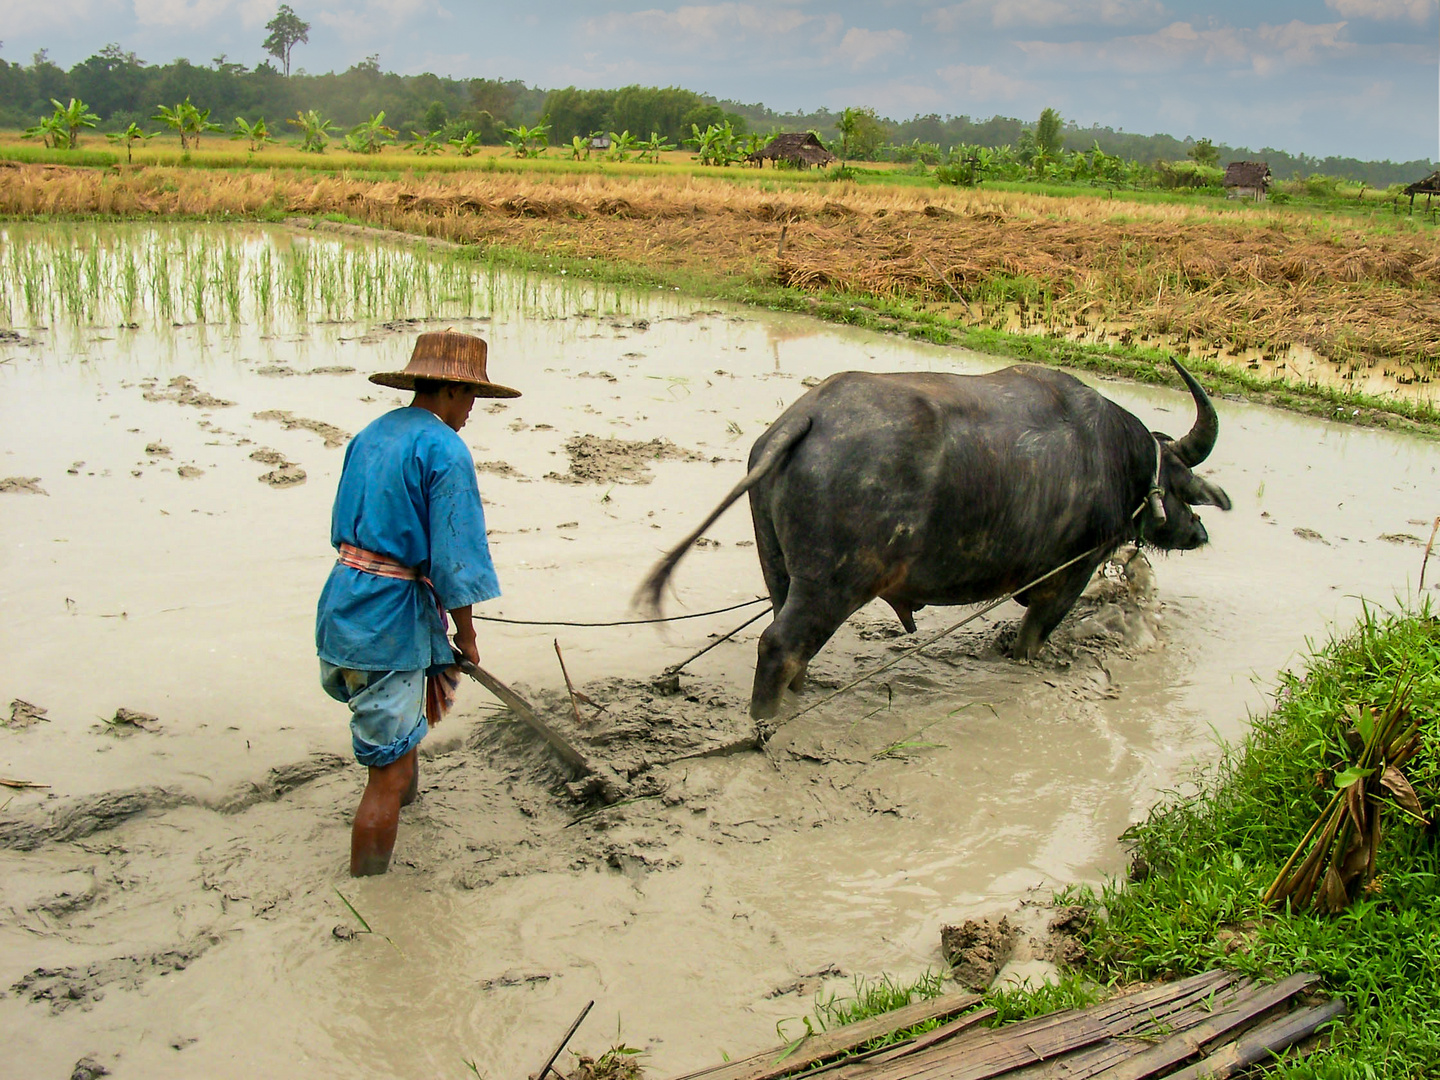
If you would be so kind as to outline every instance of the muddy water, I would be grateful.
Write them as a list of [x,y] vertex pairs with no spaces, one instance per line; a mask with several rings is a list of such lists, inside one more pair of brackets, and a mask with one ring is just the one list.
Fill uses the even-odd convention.
[[[619,1031],[663,1076],[773,1043],[775,1022],[809,1012],[814,990],[847,982],[818,972],[913,975],[937,964],[940,925],[1013,907],[1037,888],[1124,871],[1117,835],[1221,739],[1238,739],[1282,668],[1360,607],[1412,596],[1440,480],[1440,446],[1220,401],[1221,442],[1204,470],[1235,499],[1233,513],[1208,512],[1209,550],[1154,560],[1154,596],[1108,585],[1082,606],[1035,665],[1012,664],[994,646],[1020,610],[1004,606],[917,661],[780,729],[766,752],[679,761],[645,770],[634,801],[584,818],[544,759],[474,688],[424,747],[422,799],[404,814],[394,873],[358,883],[344,875],[349,818],[363,781],[348,755],[345,712],[318,690],[311,638],[314,599],[331,563],[327,517],[343,451],[335,442],[400,400],[362,374],[403,365],[416,327],[385,328],[379,319],[307,325],[284,319],[118,329],[51,318],[39,329],[14,312],[19,341],[0,341],[0,478],[36,480],[0,494],[0,720],[17,698],[47,710],[40,721],[0,730],[0,775],[50,786],[0,794],[0,1022],[17,1075],[60,1075],[91,1053],[120,1076],[469,1075],[468,1058],[493,1078],[531,1073],[582,1003],[598,1001],[575,1046],[601,1050]],[[643,571],[731,486],[754,436],[813,380],[843,369],[984,371],[996,360],[666,295],[604,296],[566,282],[507,282],[493,307],[437,311],[433,324],[475,329],[490,340],[492,377],[524,389],[524,398],[475,413],[463,434],[477,460],[504,596],[484,612],[510,618],[620,618]],[[695,663],[675,698],[651,694],[645,680],[742,620],[743,612],[652,630],[485,626],[485,665],[542,701],[558,704],[557,635],[572,674],[606,708],[590,735],[633,715],[741,734],[757,625]],[[708,610],[763,592],[743,509],[735,509],[681,565],[672,610]],[[805,702],[894,654],[894,616],[875,607],[858,614],[816,660]],[[600,482],[570,482],[573,438],[670,441],[683,458],[599,455]],[[1187,397],[1110,381],[1103,391],[1163,431],[1189,426]],[[154,715],[148,730],[107,723],[121,707]],[[275,248],[321,241],[249,232],[246,242]],[[360,928],[337,887],[376,931],[340,941],[333,927]],[[923,611],[921,632],[953,622],[953,611]],[[288,464],[282,487],[260,479]]]

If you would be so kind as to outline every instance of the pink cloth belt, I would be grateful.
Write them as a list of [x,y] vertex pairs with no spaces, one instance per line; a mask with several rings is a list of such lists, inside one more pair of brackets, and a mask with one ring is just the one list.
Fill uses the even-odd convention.
[[[387,556],[343,543],[339,547],[339,563],[361,572],[384,578],[413,581],[427,588],[435,602],[443,630],[448,631],[448,617],[431,580],[416,568],[409,567]],[[427,721],[432,725],[437,724],[453,705],[461,674],[459,667],[452,665],[426,677],[424,709]]]

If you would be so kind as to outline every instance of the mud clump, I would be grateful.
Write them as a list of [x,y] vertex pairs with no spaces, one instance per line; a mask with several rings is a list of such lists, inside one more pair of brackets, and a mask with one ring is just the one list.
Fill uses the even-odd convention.
[[570,458],[569,472],[563,474],[554,472],[546,474],[545,479],[568,484],[602,483],[647,484],[654,478],[649,466],[654,462],[670,460],[696,462],[707,460],[703,455],[678,447],[667,439],[658,438],[647,441],[635,441],[583,435],[566,440],[565,449]]
[[1055,961],[1073,966],[1083,963],[1088,953],[1078,936],[1088,927],[1091,917],[1090,911],[1081,905],[1070,905],[1058,909],[1047,925],[1050,938],[1050,956]]
[[71,1073],[70,1080],[98,1080],[102,1077],[110,1075],[110,1070],[92,1056],[88,1055],[77,1061]]
[[18,494],[23,493],[28,494],[49,495],[39,485],[40,477],[18,477],[0,478],[0,494]]
[[258,479],[272,487],[279,488],[297,486],[304,483],[307,477],[304,469],[293,463],[286,463],[281,467],[261,475]]
[[152,457],[170,457],[172,452],[170,448],[159,442],[151,442],[145,446],[145,454]]
[[508,463],[502,460],[479,462],[475,464],[476,473],[485,473],[504,478],[523,478],[523,474]]
[[160,729],[159,718],[154,715],[120,707],[111,719],[105,720],[107,730],[112,734],[123,737],[131,735],[138,731],[157,733]]
[[253,461],[276,467],[271,471],[263,474],[257,479],[273,487],[289,487],[301,484],[306,480],[306,473],[298,464],[291,462],[279,451],[269,448],[262,448],[252,452],[249,456]]
[[177,476],[183,479],[190,479],[197,478],[204,475],[204,470],[192,465],[185,465],[180,467],[176,470]]
[[967,920],[961,926],[944,926],[941,931],[941,951],[946,962],[951,965],[953,978],[964,987],[976,991],[983,991],[989,987],[1014,950],[1016,931],[1005,916],[998,919]]
[[84,967],[75,966],[54,969],[36,968],[12,985],[11,993],[35,1003],[48,1003],[51,1013],[61,1013],[72,1007],[88,1009],[103,998],[107,987],[113,984],[125,989],[137,989],[151,978],[181,971],[210,948],[218,940],[206,937],[177,947],[146,955],[129,956],[96,962]]
[[189,377],[182,375],[171,379],[164,390],[157,389],[153,384],[143,392],[144,399],[151,402],[168,401],[183,405],[201,408],[213,408],[234,406],[234,402],[215,397],[201,390]]
[[295,416],[287,410],[267,410],[253,414],[253,418],[258,420],[278,422],[287,430],[300,429],[310,431],[320,436],[327,448],[337,448],[343,446],[350,437],[349,433],[331,424],[321,421]]
[[14,729],[20,729],[27,728],[40,721],[48,721],[46,715],[49,709],[20,699],[14,699],[10,704],[10,717],[5,726]]

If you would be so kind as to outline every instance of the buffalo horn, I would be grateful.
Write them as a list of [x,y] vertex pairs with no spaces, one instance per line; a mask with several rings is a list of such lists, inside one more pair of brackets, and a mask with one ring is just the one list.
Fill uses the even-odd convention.
[[1197,380],[1173,357],[1171,361],[1191,392],[1197,406],[1197,417],[1194,425],[1188,434],[1172,443],[1171,447],[1181,462],[1189,468],[1193,468],[1205,460],[1212,451],[1218,436],[1219,423],[1217,414],[1206,392]]

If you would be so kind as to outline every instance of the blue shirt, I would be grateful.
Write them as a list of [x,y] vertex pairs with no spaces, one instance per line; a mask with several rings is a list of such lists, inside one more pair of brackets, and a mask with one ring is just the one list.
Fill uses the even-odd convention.
[[[394,410],[369,423],[348,445],[332,514],[332,545],[345,543],[389,557],[430,577],[443,608],[451,611],[501,594],[489,550],[473,458],[458,434],[430,411],[414,406]],[[430,589],[420,583],[377,576],[336,563],[318,600],[316,643],[320,658],[336,666],[367,671],[406,671],[448,665],[454,658]]]

